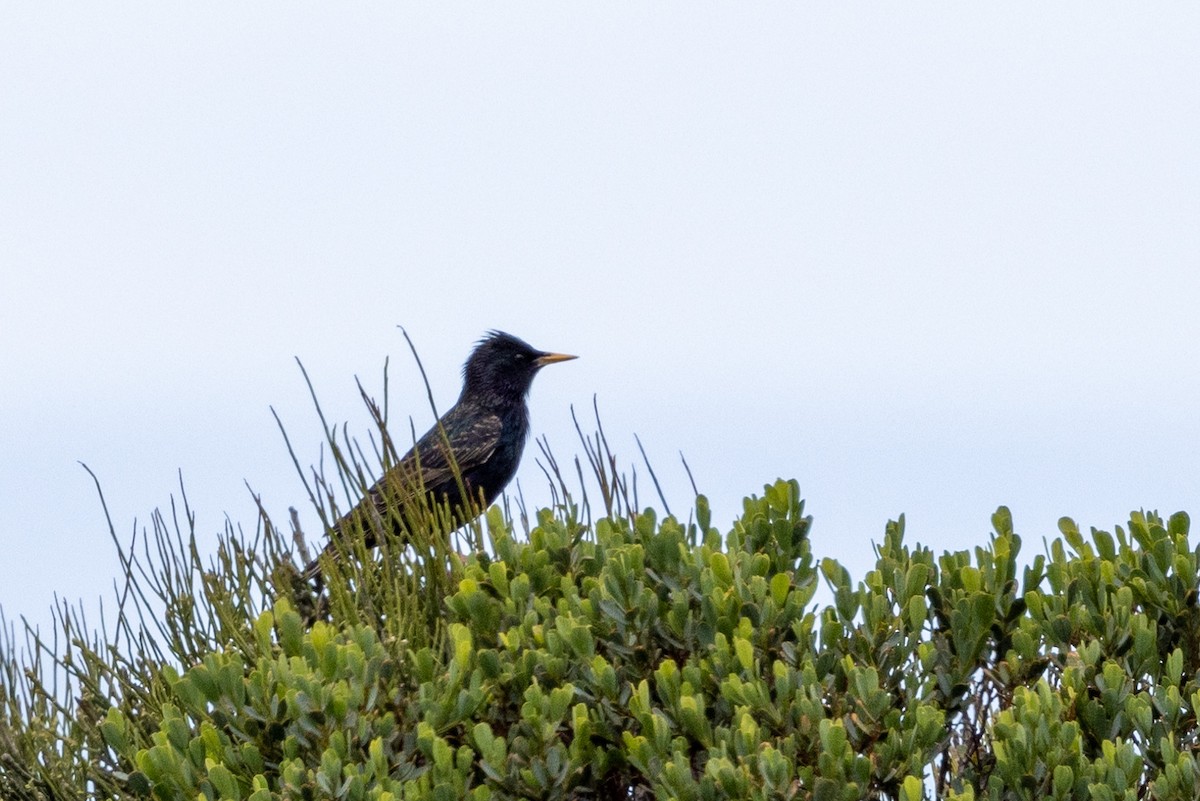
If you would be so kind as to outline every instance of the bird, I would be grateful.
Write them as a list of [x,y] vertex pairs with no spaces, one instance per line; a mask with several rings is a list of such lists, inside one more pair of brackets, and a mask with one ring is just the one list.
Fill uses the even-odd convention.
[[[366,547],[376,545],[376,531],[391,529],[400,536],[415,513],[411,503],[448,505],[456,526],[473,520],[499,496],[518,468],[531,423],[526,399],[535,375],[547,365],[578,358],[573,355],[538,350],[516,336],[493,329],[478,342],[463,366],[463,386],[458,400],[416,444],[368,490],[357,505],[333,524],[324,553],[335,551],[337,540],[356,523],[363,528]],[[320,555],[305,567],[304,579],[320,581],[322,559]]]

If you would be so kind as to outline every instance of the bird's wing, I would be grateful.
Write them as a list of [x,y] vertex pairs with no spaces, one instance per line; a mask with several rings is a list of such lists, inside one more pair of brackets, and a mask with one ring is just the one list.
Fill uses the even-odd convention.
[[[426,490],[433,490],[454,479],[454,465],[461,475],[485,463],[495,451],[501,439],[502,422],[499,416],[490,414],[449,415],[437,426],[427,432],[405,456],[397,467],[412,475],[420,474],[422,484]],[[454,459],[448,458],[446,446],[448,440]]]
[[[392,528],[386,521],[390,514],[400,510],[406,501],[418,495],[422,491],[457,497],[458,481],[454,469],[456,465],[460,476],[485,463],[495,451],[501,439],[502,422],[499,416],[456,406],[436,426],[426,433],[408,453],[370,488],[356,507],[338,520],[332,527],[334,537],[356,518],[363,529],[367,547],[375,543],[375,532]],[[306,580],[320,579],[319,557],[306,566],[304,575]],[[447,456],[446,443],[447,439],[454,454],[453,463]],[[324,551],[328,552],[336,546],[332,538]]]
[[[426,433],[404,457],[369,489],[363,505],[370,505],[381,515],[385,514],[389,501],[393,504],[400,503],[422,491],[456,495],[458,479],[455,475],[455,466],[460,476],[485,463],[501,441],[502,420],[495,414],[456,414],[452,411],[436,426]],[[448,440],[454,459],[449,459],[446,445]]]

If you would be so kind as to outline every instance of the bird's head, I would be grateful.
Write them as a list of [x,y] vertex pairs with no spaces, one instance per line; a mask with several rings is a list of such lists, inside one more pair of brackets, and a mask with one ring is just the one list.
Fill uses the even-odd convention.
[[526,395],[537,372],[545,365],[577,358],[571,355],[539,351],[519,338],[503,332],[493,331],[478,343],[464,366],[464,380],[463,395],[496,400],[521,400]]

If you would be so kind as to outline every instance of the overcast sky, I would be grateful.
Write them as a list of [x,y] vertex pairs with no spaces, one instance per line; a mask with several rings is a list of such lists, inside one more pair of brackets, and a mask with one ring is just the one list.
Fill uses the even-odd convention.
[[[378,392],[384,358],[392,357],[392,416],[424,430],[433,420],[398,324],[414,338],[441,409],[456,399],[463,359],[486,329],[499,328],[581,359],[543,371],[530,397],[533,426],[564,458],[577,452],[569,408],[589,409],[595,394],[617,454],[633,461],[639,434],[678,515],[691,504],[681,451],[724,528],[740,510],[741,497],[781,475],[799,480],[814,518],[813,548],[863,576],[887,519],[906,512],[910,539],[953,550],[984,543],[996,505],[1009,504],[1031,556],[1062,514],[1109,530],[1135,508],[1200,511],[1200,352],[1200,6],[1193,4],[481,4],[112,3],[88,5],[0,2],[0,453],[0,604],[8,617],[45,621],[54,596],[95,602],[120,570],[85,462],[97,473],[123,538],[185,483],[206,548],[228,518],[254,528],[248,482],[280,520],[292,504],[315,522],[268,407],[277,408],[303,461],[316,460],[321,433],[294,356],[308,367],[329,419],[369,430],[353,379]],[[518,477],[531,504],[550,501],[531,446]]]

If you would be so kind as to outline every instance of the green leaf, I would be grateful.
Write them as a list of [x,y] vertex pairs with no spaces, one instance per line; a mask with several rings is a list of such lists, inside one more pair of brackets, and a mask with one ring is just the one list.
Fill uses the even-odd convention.
[[712,571],[714,578],[719,586],[727,588],[733,585],[733,574],[727,556],[723,553],[713,553],[709,559],[709,565]]

